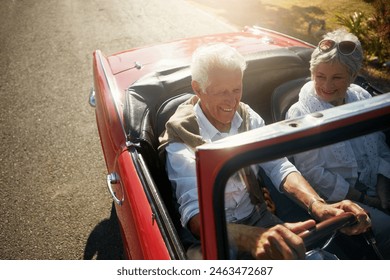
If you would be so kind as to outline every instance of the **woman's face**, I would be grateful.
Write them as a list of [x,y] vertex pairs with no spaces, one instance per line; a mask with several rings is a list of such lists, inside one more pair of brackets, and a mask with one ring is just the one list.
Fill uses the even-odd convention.
[[332,104],[336,106],[343,104],[347,89],[349,86],[352,80],[346,66],[337,62],[331,62],[327,63],[321,63],[314,69],[313,73],[313,77],[316,93],[319,98],[324,101]]
[[240,70],[233,71],[222,69],[215,69],[209,76],[209,85],[206,89],[206,91],[198,95],[201,100],[201,107],[205,115],[208,119],[219,131],[224,132],[229,131],[231,123],[237,109],[242,96],[242,74]]

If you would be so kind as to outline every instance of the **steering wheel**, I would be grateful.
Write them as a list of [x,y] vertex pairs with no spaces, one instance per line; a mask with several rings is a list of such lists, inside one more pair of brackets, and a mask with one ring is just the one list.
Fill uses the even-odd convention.
[[339,215],[328,219],[317,224],[312,228],[301,233],[299,235],[303,240],[306,247],[308,247],[320,241],[325,237],[332,235],[335,232],[345,227],[356,223],[356,218],[354,214],[350,212],[345,212]]

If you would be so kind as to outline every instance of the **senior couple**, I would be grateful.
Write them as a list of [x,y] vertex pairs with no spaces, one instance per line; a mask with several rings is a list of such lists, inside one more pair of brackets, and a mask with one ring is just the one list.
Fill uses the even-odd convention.
[[[298,234],[314,226],[316,221],[322,221],[345,212],[353,212],[357,219],[357,224],[342,230],[349,235],[358,235],[372,227],[382,254],[389,257],[390,217],[386,212],[390,209],[388,195],[378,195],[377,186],[383,189],[390,189],[390,153],[381,133],[371,135],[345,142],[343,147],[327,147],[297,155],[295,161],[296,167],[285,158],[250,167],[253,174],[257,174],[258,167],[263,169],[279,192],[286,195],[310,212],[312,219],[294,223],[286,223],[267,210],[265,203],[259,207],[255,206],[248,191],[247,181],[238,173],[230,178],[225,189],[225,207],[228,235],[242,255],[248,254],[255,259],[306,259],[306,247]],[[225,44],[219,43],[200,47],[194,52],[191,66],[193,97],[181,105],[166,124],[166,129],[160,138],[160,149],[166,153],[166,169],[177,199],[182,225],[198,238],[200,234],[200,225],[195,160],[195,148],[203,143],[207,143],[248,130],[265,126],[263,119],[246,104],[241,102],[243,90],[242,78],[246,65],[245,59],[233,48]],[[352,83],[361,65],[362,59],[362,49],[357,38],[343,29],[327,34],[312,54],[311,69],[312,80],[303,87],[298,101],[287,114],[289,118],[371,97],[366,91]],[[347,155],[341,158],[329,156],[328,149]],[[365,191],[358,189],[358,185],[365,185]]]

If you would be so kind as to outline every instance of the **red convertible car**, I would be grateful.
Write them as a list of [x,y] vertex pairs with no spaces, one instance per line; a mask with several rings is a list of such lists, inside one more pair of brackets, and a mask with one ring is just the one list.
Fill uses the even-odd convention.
[[[305,118],[283,121],[284,113],[297,98],[298,89],[309,79],[309,62],[313,45],[279,33],[256,27],[250,27],[241,32],[193,38],[152,46],[134,49],[106,56],[100,50],[94,51],[93,60],[94,88],[91,92],[90,103],[95,107],[96,119],[107,169],[107,185],[114,202],[124,247],[125,257],[129,259],[187,259],[186,247],[181,238],[182,231],[171,187],[164,166],[157,155],[158,137],[165,128],[165,124],[178,105],[192,95],[189,65],[192,53],[199,45],[211,42],[225,42],[236,48],[245,56],[248,66],[245,72],[243,100],[262,116],[268,125],[260,129],[251,131],[210,144],[201,145],[196,152],[200,211],[202,225],[201,232],[202,255],[204,259],[231,259],[224,212],[224,188],[229,176],[244,166],[281,157],[374,131],[388,129],[390,122],[390,97],[373,88],[360,77],[357,82],[369,90],[375,97],[362,103],[350,104],[315,115],[311,119]],[[321,223],[304,237],[307,247],[316,240],[353,221],[353,217],[346,215],[328,222],[324,227]]]

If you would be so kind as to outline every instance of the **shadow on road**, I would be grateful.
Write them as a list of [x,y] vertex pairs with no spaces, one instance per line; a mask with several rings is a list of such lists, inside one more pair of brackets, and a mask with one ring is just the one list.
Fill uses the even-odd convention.
[[119,227],[116,213],[114,205],[112,205],[111,214],[109,218],[102,221],[94,228],[89,236],[85,247],[83,260],[90,260],[94,259],[99,260],[118,260],[123,259],[123,247]]

